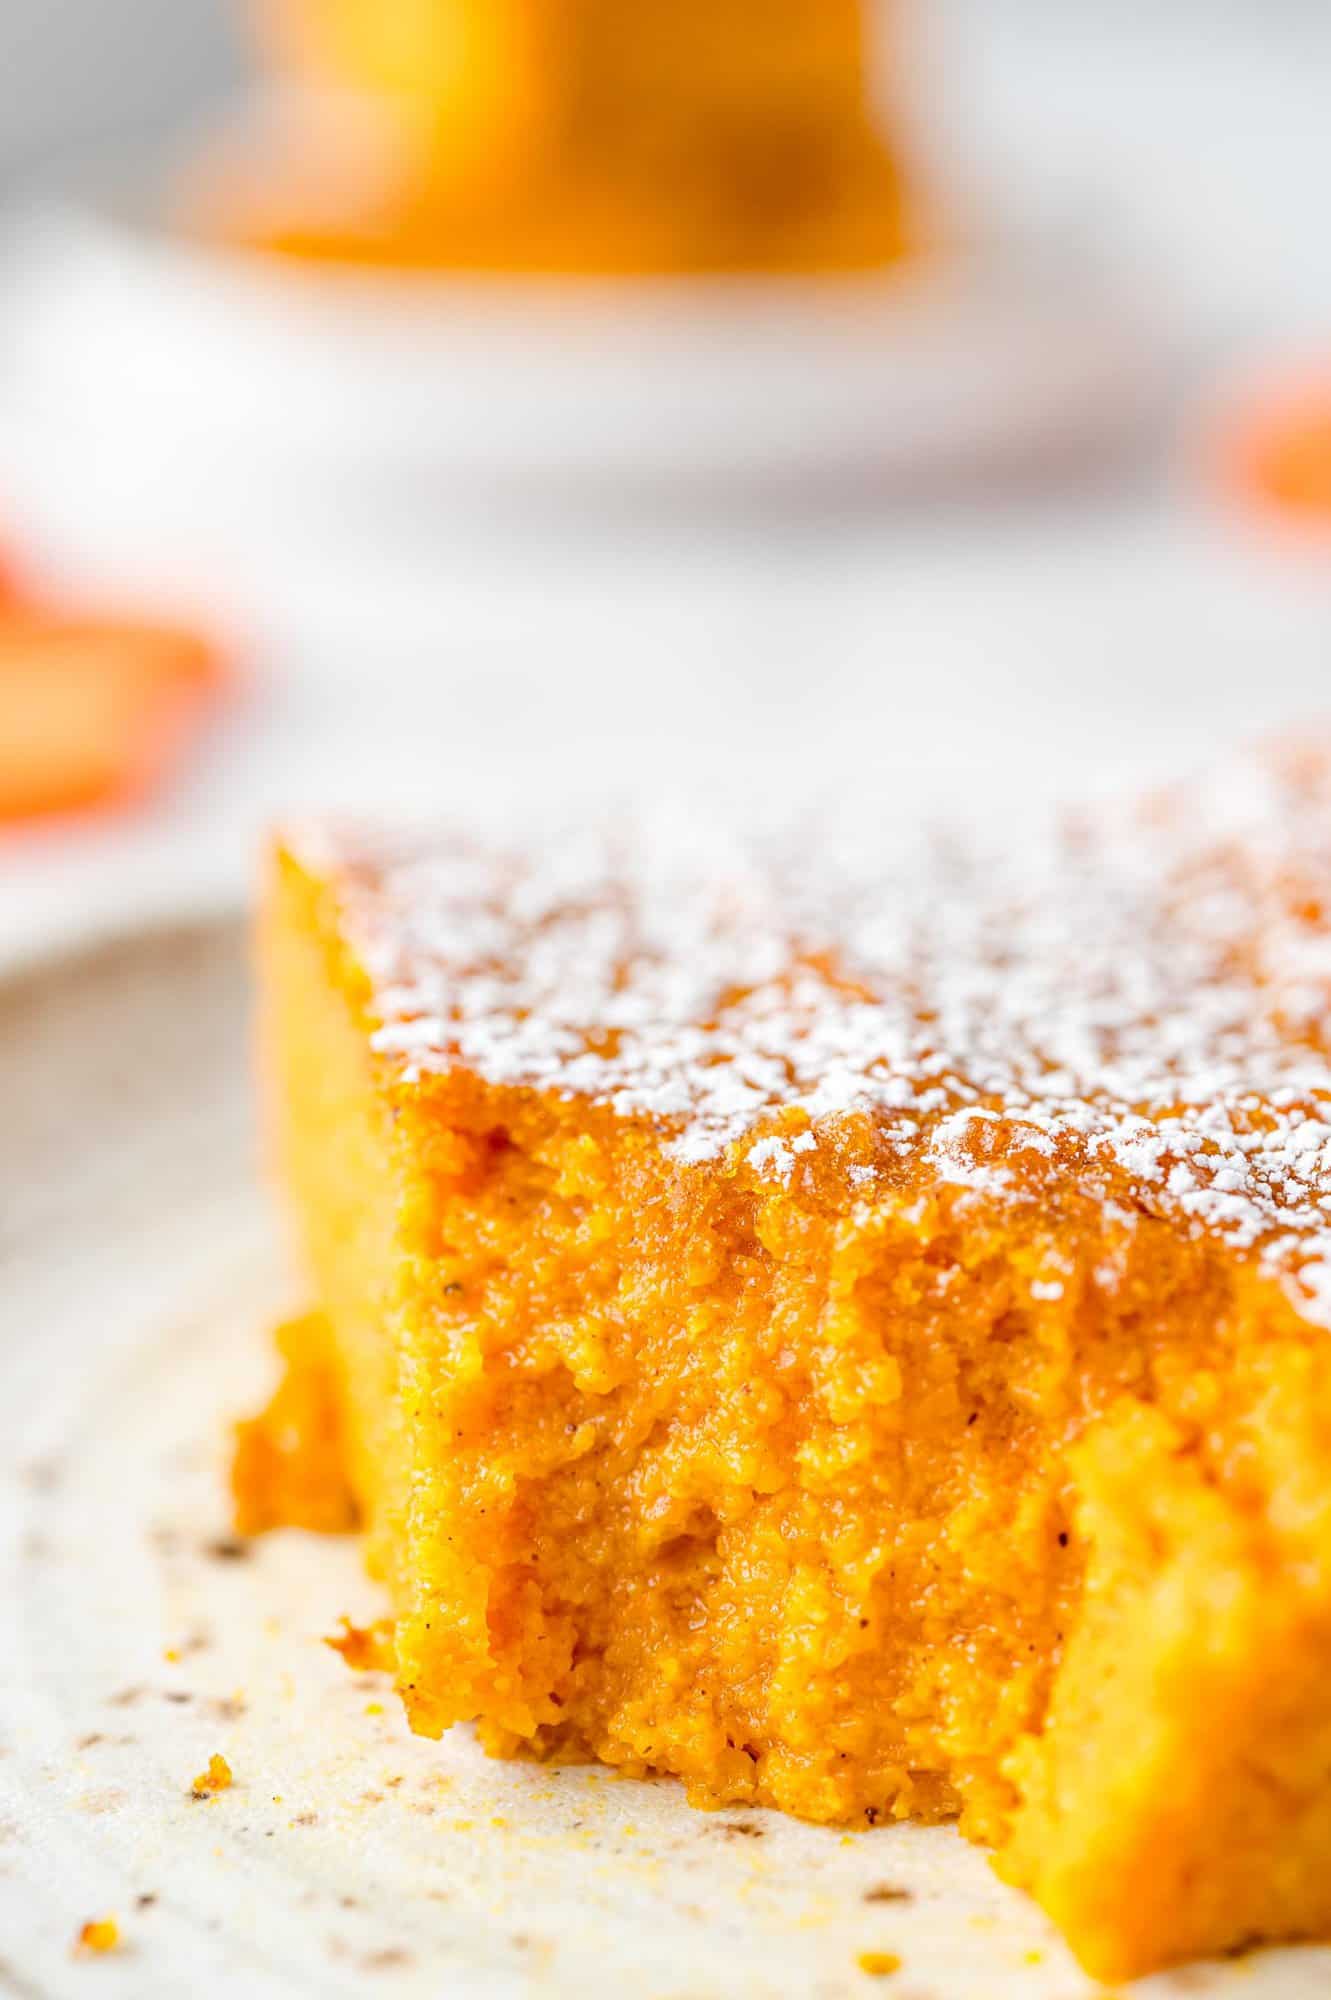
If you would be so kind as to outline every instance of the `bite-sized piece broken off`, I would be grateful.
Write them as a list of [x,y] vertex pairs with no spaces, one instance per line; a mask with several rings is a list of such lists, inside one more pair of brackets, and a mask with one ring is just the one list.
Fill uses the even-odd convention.
[[511,850],[467,837],[294,826],[274,844],[262,928],[263,1029],[275,1146],[325,1328],[290,1351],[337,1400],[341,1466],[392,1605],[387,1651],[413,1727],[428,1735],[473,1718],[492,1751],[594,1757],[628,1772],[676,1772],[697,1802],[753,1802],[844,1825],[955,1816],[1050,1913],[1090,1971],[1115,1979],[1254,1939],[1331,1936],[1331,752],[1245,758],[1167,796],[982,844],[821,831],[741,840],[695,824],[549,831]]

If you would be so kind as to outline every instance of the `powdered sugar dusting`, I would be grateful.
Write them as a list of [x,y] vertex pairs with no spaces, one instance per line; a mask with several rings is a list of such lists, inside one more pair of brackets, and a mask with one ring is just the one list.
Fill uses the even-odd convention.
[[[982,843],[933,834],[887,844],[869,812],[745,835],[693,818],[551,832],[512,851],[480,847],[461,835],[376,836],[324,824],[287,835],[289,844],[335,882],[350,939],[372,981],[377,1053],[415,1076],[466,1065],[496,1084],[551,1089],[659,1121],[678,1160],[699,1164],[738,1144],[755,1176],[785,1182],[844,1113],[869,1113],[890,1156],[924,1163],[937,1180],[1000,1195],[1015,1175],[1073,1170],[1191,1228],[1217,1232],[1287,1276],[1305,1312],[1331,1317],[1331,748],[1243,757],[1164,798],[1044,825]],[[870,1192],[871,1171],[852,1168],[857,1196]]]

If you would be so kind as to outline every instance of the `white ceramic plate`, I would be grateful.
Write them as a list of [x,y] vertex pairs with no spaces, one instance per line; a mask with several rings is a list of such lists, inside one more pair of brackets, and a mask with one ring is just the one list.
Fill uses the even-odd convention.
[[1093,452],[1124,438],[1162,382],[1160,301],[1093,243],[1073,255],[1047,231],[995,226],[987,239],[898,273],[807,282],[772,279],[589,281],[414,276],[305,267],[214,250],[161,228],[147,175],[124,200],[90,192],[42,202],[21,215],[8,250],[3,424],[7,475],[30,516],[67,511],[117,518],[194,549],[262,540],[293,519],[345,540],[512,511],[837,496],[989,473],[1012,462]]
[[[833,2000],[881,1990],[897,2000],[1083,2000],[1094,1991],[1040,1915],[951,1831],[894,1827],[848,1836],[758,1812],[693,1813],[675,1785],[487,1762],[461,1729],[439,1745],[410,1738],[381,1676],[352,1675],[319,1641],[343,1611],[367,1617],[376,1605],[352,1544],[280,1534],[239,1555],[228,1540],[222,1469],[228,1417],[253,1406],[271,1374],[264,1327],[288,1297],[250,1155],[243,930],[231,922],[155,931],[11,977],[0,990],[0,1354],[0,1995],[73,1996],[384,1996],[635,1995],[637,2000]],[[1141,2000],[1313,2000],[1331,1987],[1331,1952],[1273,1952],[1144,1982]],[[108,1914],[120,1924],[121,1947],[95,1962],[70,1955],[80,1925]],[[207,1802],[189,1797],[191,1780],[216,1750],[233,1766],[234,1788]],[[862,1952],[896,1952],[902,1969],[878,1981],[857,1965]]]

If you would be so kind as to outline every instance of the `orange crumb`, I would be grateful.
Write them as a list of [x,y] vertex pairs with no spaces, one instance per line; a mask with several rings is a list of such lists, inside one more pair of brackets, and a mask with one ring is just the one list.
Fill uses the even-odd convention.
[[892,1975],[900,1969],[902,1962],[898,1954],[888,1951],[869,1951],[859,1954],[857,1961],[860,1970],[870,1976],[881,1977]]
[[109,1953],[117,1949],[120,1943],[120,1933],[117,1921],[110,1916],[87,1921],[81,1926],[74,1947],[76,1954],[85,1955],[100,1955]]
[[196,1798],[201,1798],[227,1790],[233,1785],[233,1775],[230,1765],[222,1755],[213,1752],[205,1770],[193,1779],[192,1792]]
[[357,1672],[388,1668],[392,1665],[390,1647],[392,1630],[391,1621],[381,1620],[368,1627],[358,1627],[344,1615],[340,1621],[343,1630],[338,1634],[325,1637],[323,1643],[341,1656],[348,1667]]

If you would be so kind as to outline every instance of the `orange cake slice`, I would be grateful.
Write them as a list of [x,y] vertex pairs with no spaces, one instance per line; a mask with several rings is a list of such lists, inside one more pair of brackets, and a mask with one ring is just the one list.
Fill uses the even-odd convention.
[[263,131],[238,133],[193,171],[185,199],[191,221],[221,239],[302,258],[458,271],[616,277],[744,272],[833,274],[889,268],[938,232],[927,223],[900,133],[885,119],[876,49],[882,10],[861,0],[258,0],[253,9],[278,86]]
[[[1256,1940],[1331,1936],[1331,757],[1319,750],[1247,758],[1166,797],[984,842],[870,837],[837,823],[742,839],[694,824],[574,829],[500,847],[455,834],[390,836],[323,825],[289,830],[274,847],[264,901],[261,1000],[271,1117],[301,1244],[325,1316],[287,1344],[296,1366],[317,1371],[317,1441],[335,1515],[349,1487],[392,1609],[381,1639],[413,1726],[429,1736],[474,1719],[488,1748],[679,1774],[695,1803],[754,1802],[844,1825],[953,1817],[1043,1904],[1092,1973],[1115,1978]],[[260,1515],[282,1488],[270,1455]]]

